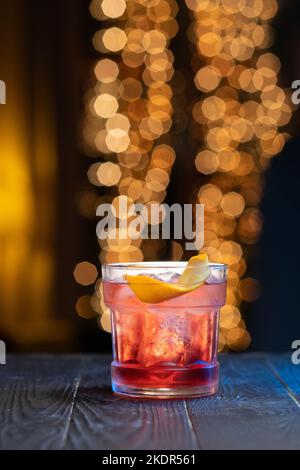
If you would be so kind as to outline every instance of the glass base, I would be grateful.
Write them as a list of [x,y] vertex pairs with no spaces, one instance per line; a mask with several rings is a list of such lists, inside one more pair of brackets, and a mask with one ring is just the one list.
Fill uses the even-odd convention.
[[198,398],[213,395],[217,393],[218,388],[217,384],[213,386],[193,387],[173,389],[146,389],[130,387],[120,386],[114,384],[113,387],[114,394],[121,397],[157,399],[177,399]]
[[191,367],[187,367],[165,366],[144,368],[133,364],[119,364],[115,362],[112,365],[112,387],[115,394],[125,397],[166,399],[175,398],[191,398],[207,396],[215,394],[218,390],[219,364],[210,364],[204,363],[192,365]]

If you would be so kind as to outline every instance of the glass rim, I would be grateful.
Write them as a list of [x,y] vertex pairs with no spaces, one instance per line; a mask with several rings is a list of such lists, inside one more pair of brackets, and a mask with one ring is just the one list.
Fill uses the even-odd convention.
[[[181,275],[186,270],[196,270],[195,266],[188,267],[188,261],[155,261],[157,262],[149,261],[144,262],[110,263],[102,265],[102,281],[127,283],[125,281],[124,275],[135,275],[133,276],[146,275],[152,277],[163,276],[171,274]],[[212,284],[225,281],[227,277],[228,269],[227,265],[219,263],[209,263],[208,266],[210,271],[210,275],[206,282]]]
[[[188,261],[147,261],[145,262],[139,262],[117,263],[104,263],[102,266],[103,269],[134,269],[139,270],[144,269],[165,268],[182,268],[187,266]],[[209,267],[216,269],[225,270],[228,268],[228,264],[218,263],[209,263]]]

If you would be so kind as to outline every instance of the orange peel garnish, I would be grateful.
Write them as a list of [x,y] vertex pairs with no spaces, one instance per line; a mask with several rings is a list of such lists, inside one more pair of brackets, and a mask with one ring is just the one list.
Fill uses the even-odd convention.
[[193,291],[203,285],[210,275],[210,270],[207,255],[201,254],[190,259],[184,271],[175,283],[169,283],[144,275],[125,275],[125,279],[131,289],[138,298],[140,300],[145,303],[154,304],[169,300]]

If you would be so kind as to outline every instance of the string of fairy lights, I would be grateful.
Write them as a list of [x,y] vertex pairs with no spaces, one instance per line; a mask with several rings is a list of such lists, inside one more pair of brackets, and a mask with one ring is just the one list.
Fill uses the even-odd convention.
[[[196,170],[208,180],[199,187],[196,201],[205,205],[205,250],[211,261],[228,263],[228,301],[221,314],[220,327],[220,350],[247,348],[251,340],[240,310],[241,303],[255,300],[259,290],[257,281],[247,276],[247,260],[259,235],[262,223],[259,207],[262,194],[262,175],[271,158],[281,150],[288,136],[281,128],[285,128],[291,118],[292,110],[287,93],[277,85],[277,75],[280,69],[280,61],[268,51],[272,40],[270,21],[277,12],[277,0],[184,0],[192,18],[187,33],[192,49],[191,65],[197,98],[192,108],[191,135],[200,142],[195,161]],[[93,82],[85,100],[86,112],[83,128],[86,153],[95,159],[88,172],[89,181],[100,190],[100,194],[91,193],[83,195],[80,204],[81,213],[89,216],[101,202],[112,202],[119,219],[130,221],[128,211],[118,213],[120,197],[128,208],[137,201],[147,205],[164,202],[176,156],[173,149],[176,136],[188,122],[183,97],[184,77],[173,70],[174,58],[170,48],[172,39],[178,34],[178,24],[176,20],[179,4],[174,0],[92,0],[90,7],[91,15],[102,24],[93,37],[93,46],[101,56],[95,65]],[[158,259],[163,253],[163,242],[156,240],[137,240],[121,237],[100,241],[100,262],[122,262]],[[102,287],[96,267],[84,261],[75,267],[75,279],[82,285],[95,285],[95,295],[80,297],[76,307],[79,315],[89,318],[100,314],[102,327],[108,331],[110,327],[109,314],[102,301]],[[183,254],[179,245],[175,243],[179,257]]]
[[194,135],[199,137],[200,144],[195,163],[198,172],[207,176],[208,182],[199,188],[198,201],[205,205],[205,251],[212,262],[224,262],[229,266],[227,304],[221,313],[220,326],[220,349],[247,349],[251,340],[240,310],[241,301],[254,301],[259,293],[259,286],[256,280],[246,276],[248,257],[260,234],[262,219],[258,208],[262,194],[262,174],[272,157],[281,150],[288,136],[279,129],[285,127],[291,119],[292,110],[288,94],[277,85],[277,75],[280,69],[279,59],[267,51],[272,41],[270,21],[275,15],[278,8],[276,0],[186,0],[186,5],[191,10],[192,23],[187,35],[193,46],[192,66],[200,60],[201,66],[195,69],[194,83],[201,94],[193,107]]
[[[92,16],[106,26],[96,32],[93,39],[94,48],[103,55],[95,66],[94,73],[96,82],[86,97],[86,117],[84,129],[85,140],[89,153],[102,159],[89,167],[88,176],[91,183],[98,187],[106,188],[104,197],[97,199],[97,206],[102,202],[111,202],[118,218],[130,221],[129,208],[134,203],[143,203],[146,207],[164,201],[170,180],[170,174],[175,161],[175,153],[171,144],[171,134],[173,110],[172,104],[173,92],[169,84],[174,74],[174,57],[169,47],[171,39],[177,34],[178,26],[175,18],[178,11],[176,0],[152,0],[126,1],[93,0],[90,6]],[[155,259],[161,255],[164,245],[160,240],[134,240],[126,235],[121,235],[118,227],[114,236],[100,242],[100,262],[117,262],[142,261],[146,259]],[[105,329],[109,328],[109,316],[102,301],[101,282],[97,282],[95,296],[89,300],[86,296],[77,307],[77,312],[83,316],[93,316],[93,311],[89,304],[99,313],[105,312],[100,322]],[[75,277],[82,280],[81,273],[92,268],[85,263],[80,263],[75,273]],[[119,214],[120,198],[126,210]]]

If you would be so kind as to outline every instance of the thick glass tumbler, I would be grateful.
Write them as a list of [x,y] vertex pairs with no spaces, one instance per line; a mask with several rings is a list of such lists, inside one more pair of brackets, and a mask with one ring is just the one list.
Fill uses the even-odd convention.
[[[181,295],[158,303],[147,303],[140,301],[124,278],[126,274],[134,275],[137,283],[140,275],[145,275],[169,283],[175,282],[185,269],[186,262],[170,262],[146,263],[108,264],[103,266],[104,300],[111,312],[113,352],[112,373],[112,387],[115,394],[137,397],[167,398],[174,397],[196,397],[214,394],[218,389],[219,365],[217,360],[219,309],[225,304],[226,294],[226,266],[221,264],[209,264],[210,276],[203,285]],[[144,284],[142,289],[153,288]]]

